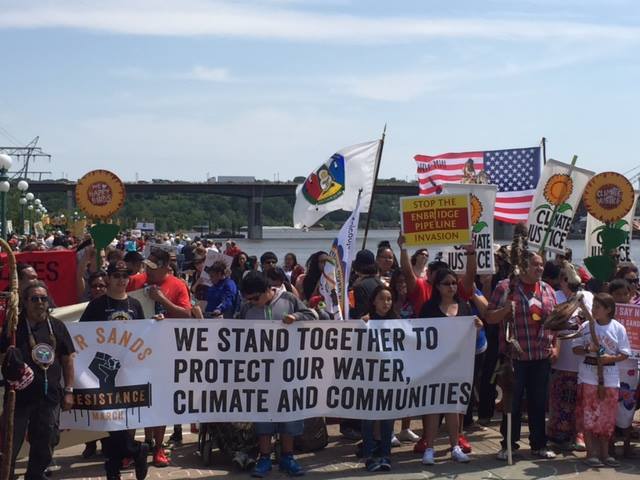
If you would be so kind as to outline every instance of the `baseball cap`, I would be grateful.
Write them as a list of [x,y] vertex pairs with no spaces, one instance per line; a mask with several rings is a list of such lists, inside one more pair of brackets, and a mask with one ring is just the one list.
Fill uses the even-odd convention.
[[114,273],[118,272],[130,274],[129,270],[126,264],[123,260],[117,260],[119,261],[114,261],[110,262],[107,268],[107,273],[108,275],[112,275]]

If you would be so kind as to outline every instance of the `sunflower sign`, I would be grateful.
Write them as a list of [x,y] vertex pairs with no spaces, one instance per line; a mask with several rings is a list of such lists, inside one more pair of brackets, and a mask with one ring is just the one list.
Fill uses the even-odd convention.
[[[600,244],[600,249],[594,252],[588,248],[587,253],[592,255],[584,259],[585,265],[591,274],[602,281],[608,281],[616,270],[616,259],[613,258],[612,253],[616,253],[622,257],[622,253],[628,254],[624,246],[629,240],[630,224],[633,214],[633,208],[636,198],[632,185],[627,178],[617,172],[604,172],[593,177],[585,187],[582,199],[585,207],[591,216],[603,223],[602,225],[594,225],[592,230],[587,230],[590,235],[595,232]],[[619,252],[622,247],[623,252]]]
[[[607,228],[607,224],[602,222],[594,217],[589,213],[587,216],[586,230],[587,234],[585,238],[586,243],[585,256],[597,256],[602,255],[603,249],[603,232]],[[632,207],[624,217],[612,223],[611,227],[624,232],[624,241],[617,248],[618,261],[620,265],[627,265],[632,263],[631,256],[631,235],[635,208]],[[635,196],[634,207],[637,202],[638,196],[640,192],[635,191]]]
[[565,253],[565,243],[576,210],[587,182],[593,176],[594,172],[580,168],[554,160],[549,160],[545,165],[537,187],[533,203],[528,215],[528,244],[542,249],[561,254]]
[[[472,233],[472,242],[476,248],[477,274],[489,274],[494,273],[494,257],[493,253],[494,227],[494,209],[496,201],[497,186],[493,185],[471,184],[444,184],[444,193],[454,195],[465,194],[469,196],[470,213]],[[467,265],[467,257],[461,245],[443,250],[448,265],[456,272],[465,272]]]

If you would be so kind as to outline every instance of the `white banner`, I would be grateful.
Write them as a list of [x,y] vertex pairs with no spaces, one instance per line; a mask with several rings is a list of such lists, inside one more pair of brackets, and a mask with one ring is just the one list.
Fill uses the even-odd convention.
[[[628,265],[632,264],[631,249],[633,222],[636,205],[640,192],[636,191],[634,205],[624,218],[614,223],[613,227],[621,229],[628,233],[626,241],[618,247],[619,261],[619,265]],[[587,213],[587,217],[585,241],[586,243],[585,257],[594,256],[598,256],[602,254],[602,243],[601,232],[605,225],[591,215]]]
[[[444,193],[455,195],[466,193],[470,195],[470,214],[472,229],[472,241],[476,248],[477,274],[491,274],[495,271],[493,250],[494,230],[494,209],[496,201],[497,186],[493,185],[473,184],[444,184]],[[444,248],[444,259],[456,273],[465,273],[467,264],[467,257],[462,246]]]
[[583,191],[587,183],[594,174],[594,172],[573,166],[554,160],[548,160],[544,167],[540,180],[538,184],[527,222],[528,228],[528,242],[531,247],[540,247],[544,243],[546,251],[564,254],[566,249],[565,241],[569,232],[573,217],[581,199]]
[[296,322],[288,326],[279,321],[231,320],[147,320],[73,323],[67,324],[76,349],[74,409],[60,414],[61,428],[107,431],[182,423],[246,421],[285,421],[322,416],[364,419],[386,419],[417,416],[428,413],[465,412],[471,396],[476,331],[471,317],[429,319],[328,322]]

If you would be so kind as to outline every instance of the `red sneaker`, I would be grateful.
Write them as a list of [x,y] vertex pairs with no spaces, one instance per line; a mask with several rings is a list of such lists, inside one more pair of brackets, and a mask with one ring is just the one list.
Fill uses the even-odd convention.
[[472,448],[469,442],[464,435],[460,435],[458,440],[458,444],[461,448],[464,454],[465,453],[466,454],[471,453],[472,449]]
[[416,442],[413,449],[414,453],[423,454],[425,451],[427,447],[426,442],[424,438],[422,438],[417,442]]
[[121,469],[124,470],[126,470],[132,468],[134,463],[134,459],[129,457],[125,457],[127,458],[123,458],[122,463]]
[[169,465],[170,463],[169,459],[167,457],[163,448],[159,448],[154,452],[153,459],[153,465],[156,467],[165,467]]

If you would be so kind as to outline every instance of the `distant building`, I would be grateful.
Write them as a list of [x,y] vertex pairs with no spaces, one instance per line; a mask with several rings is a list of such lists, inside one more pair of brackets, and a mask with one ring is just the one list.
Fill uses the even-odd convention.
[[[252,183],[256,181],[255,176],[217,176],[217,183]],[[216,181],[215,177],[210,177],[207,181],[211,183],[215,183]]]

